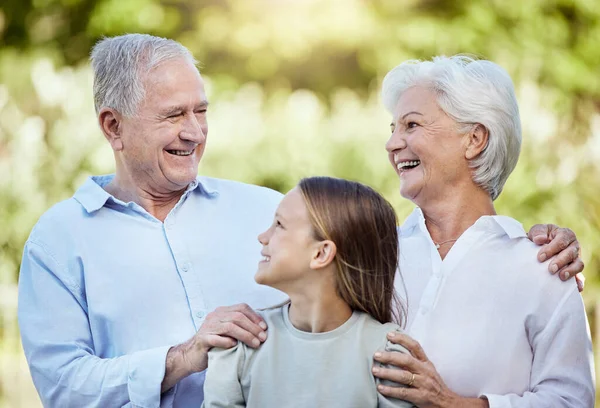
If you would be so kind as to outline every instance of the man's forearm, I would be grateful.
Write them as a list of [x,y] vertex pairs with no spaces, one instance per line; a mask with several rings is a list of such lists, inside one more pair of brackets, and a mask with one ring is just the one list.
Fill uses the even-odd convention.
[[195,372],[191,367],[186,357],[186,343],[184,343],[173,347],[169,350],[166,357],[165,372],[164,378],[161,385],[161,392],[164,392],[170,389],[181,380]]

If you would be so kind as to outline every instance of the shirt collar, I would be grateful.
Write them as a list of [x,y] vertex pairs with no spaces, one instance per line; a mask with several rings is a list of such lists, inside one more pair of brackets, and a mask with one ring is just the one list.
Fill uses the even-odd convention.
[[[75,193],[73,197],[81,204],[88,213],[92,213],[102,208],[109,200],[115,203],[125,205],[126,204],[110,195],[103,187],[107,185],[114,178],[114,174],[108,175],[90,176],[80,188]],[[186,197],[191,191],[196,191],[210,198],[217,196],[218,192],[215,186],[198,176],[195,180],[190,183],[184,194]]]
[[526,237],[527,235],[521,223],[514,219],[510,217],[501,215],[491,216],[491,217],[500,228],[505,232],[507,236],[511,239]]
[[[511,217],[500,215],[496,215],[494,216],[485,216],[480,218],[475,224],[481,226],[489,225],[486,220],[491,220],[491,224],[497,227],[511,239],[523,237],[527,236],[525,231],[521,223]],[[428,234],[426,230],[424,215],[420,208],[416,207],[403,224],[400,229],[402,236],[407,236],[413,233],[417,227]]]
[[400,228],[400,234],[403,236],[407,236],[413,233],[417,227],[421,225],[425,228],[424,216],[421,209],[417,206],[413,211],[407,218]]

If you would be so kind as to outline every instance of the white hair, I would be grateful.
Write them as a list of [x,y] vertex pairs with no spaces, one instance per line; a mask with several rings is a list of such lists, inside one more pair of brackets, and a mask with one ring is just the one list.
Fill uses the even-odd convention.
[[482,124],[488,131],[488,144],[478,157],[471,160],[469,164],[473,171],[473,180],[488,192],[493,200],[499,196],[509,175],[514,169],[518,160],[522,139],[520,117],[512,80],[506,71],[498,65],[490,61],[478,60],[465,56],[458,55],[453,57],[438,56],[429,61],[409,60],[391,70],[384,78],[382,88],[382,99],[387,110],[393,113],[400,96],[409,88],[419,85],[432,90],[437,96],[437,102],[441,109],[461,126],[461,131],[468,131],[475,124]]
[[94,83],[93,88],[95,109],[97,114],[103,107],[113,108],[129,118],[135,116],[139,105],[145,96],[144,79],[149,72],[164,62],[179,58],[183,58],[195,66],[197,62],[187,48],[175,41],[145,34],[127,34],[120,36],[104,38],[93,47],[90,57],[94,73]]

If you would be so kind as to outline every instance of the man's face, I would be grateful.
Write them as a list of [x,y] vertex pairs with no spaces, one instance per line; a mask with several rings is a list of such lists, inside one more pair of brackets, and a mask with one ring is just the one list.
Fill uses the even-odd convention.
[[208,129],[206,115],[208,103],[206,98],[203,81],[197,69],[185,59],[177,59],[163,63],[155,68],[142,80],[145,87],[145,97],[138,108],[137,116],[130,118],[124,118],[121,124],[121,133],[122,145],[121,156],[124,169],[137,186],[152,193],[164,194],[185,189],[197,176],[199,163],[204,151]]

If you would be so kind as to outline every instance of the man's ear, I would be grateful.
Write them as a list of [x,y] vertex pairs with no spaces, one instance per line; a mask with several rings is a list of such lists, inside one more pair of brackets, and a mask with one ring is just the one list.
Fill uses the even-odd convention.
[[100,127],[105,137],[108,141],[114,151],[119,151],[123,149],[123,143],[121,138],[122,124],[123,117],[119,112],[111,108],[102,108],[98,115],[98,119]]
[[326,267],[332,263],[335,257],[337,250],[335,243],[329,240],[325,240],[319,242],[316,248],[310,263],[310,269],[322,269]]
[[487,147],[488,143],[489,132],[487,128],[481,124],[476,124],[467,134],[468,139],[466,145],[465,158],[470,161],[480,155],[483,150]]

